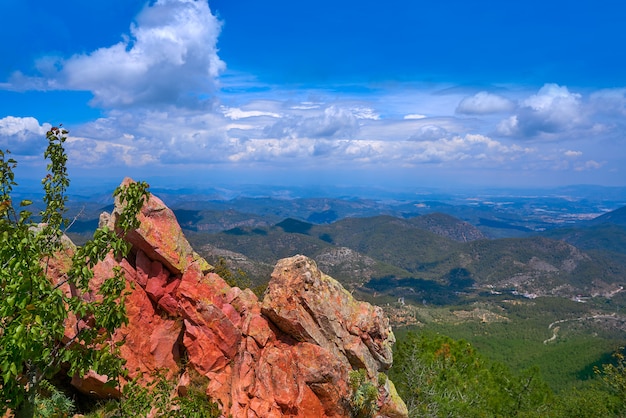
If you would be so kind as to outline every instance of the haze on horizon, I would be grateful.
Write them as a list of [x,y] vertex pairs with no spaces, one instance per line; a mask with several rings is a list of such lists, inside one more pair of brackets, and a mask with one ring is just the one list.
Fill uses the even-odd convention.
[[154,185],[220,184],[347,185],[405,188],[454,186],[545,187],[575,184],[626,186],[626,83],[623,72],[626,62],[626,36],[622,22],[626,5],[618,1],[527,1],[522,4],[491,0],[434,2],[350,0],[343,1],[163,0],[99,0],[52,3],[39,0],[7,0],[0,3],[4,24],[0,27],[2,63],[0,67],[0,149],[10,149],[26,176],[36,177],[44,170],[45,131],[61,123],[71,131],[67,144],[70,176],[84,180],[119,182],[125,175],[149,181]]

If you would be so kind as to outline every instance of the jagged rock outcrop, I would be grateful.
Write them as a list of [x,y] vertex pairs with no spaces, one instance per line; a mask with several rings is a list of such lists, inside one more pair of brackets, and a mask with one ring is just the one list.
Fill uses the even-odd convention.
[[[388,320],[380,308],[356,300],[336,281],[319,270],[313,260],[300,255],[281,260],[276,265],[263,301],[259,301],[252,291],[229,286],[221,277],[211,272],[211,266],[195,253],[185,238],[171,210],[153,195],[140,214],[141,227],[126,237],[134,248],[128,258],[117,261],[110,257],[96,267],[94,283],[110,274],[115,266],[120,265],[127,279],[127,307],[129,323],[116,332],[114,340],[126,342],[121,348],[131,378],[151,379],[152,372],[165,370],[167,378],[179,380],[182,388],[189,382],[190,369],[208,378],[207,395],[221,404],[224,416],[243,417],[350,417],[348,375],[351,370],[363,368],[374,383],[378,381],[378,373],[386,371],[392,364],[391,348],[394,338]],[[389,379],[379,390],[380,415],[390,417],[407,417],[407,410]],[[117,395],[103,392],[102,377],[92,373],[72,383],[83,392]],[[113,227],[120,206],[117,201],[115,212],[100,219]]]

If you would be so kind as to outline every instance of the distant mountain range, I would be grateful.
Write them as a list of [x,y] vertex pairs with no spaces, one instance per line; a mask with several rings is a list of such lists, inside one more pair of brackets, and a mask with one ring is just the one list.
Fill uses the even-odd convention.
[[[573,198],[571,194],[560,196],[492,196],[428,195],[429,200],[382,200],[347,197],[323,198],[298,198],[241,196],[230,199],[200,200],[195,195],[165,194],[181,225],[195,248],[212,262],[224,257],[232,267],[246,271],[257,284],[267,280],[273,264],[279,259],[300,253],[314,258],[325,272],[340,280],[350,289],[371,296],[407,296],[413,299],[448,303],[463,297],[463,293],[490,292],[514,292],[530,296],[539,295],[577,296],[610,295],[626,282],[626,205],[608,211],[607,206],[616,204],[620,197],[612,196],[610,200]],[[83,201],[71,211],[76,217],[68,234],[78,242],[96,228],[99,211],[110,208],[91,201]]]
[[300,253],[316,259],[323,269],[355,290],[411,296],[416,299],[436,299],[440,302],[450,303],[452,294],[473,290],[513,291],[530,296],[546,295],[571,297],[577,295],[593,296],[608,295],[624,283],[626,276],[626,257],[612,257],[610,253],[597,250],[586,252],[564,241],[538,236],[525,238],[485,239],[476,227],[447,215],[431,214],[408,219],[385,216],[366,218],[347,218],[327,225],[315,225],[290,218],[270,227],[240,227],[214,234],[195,234],[193,238],[201,253],[207,249],[226,249],[237,255],[229,257],[229,262],[240,265],[238,261],[269,264],[290,254]]
[[[543,235],[551,238],[565,241],[583,250],[594,251],[604,251],[612,253],[618,253],[622,255],[626,255],[626,206],[597,217],[588,221],[580,222],[573,226],[553,229],[545,232]],[[613,254],[613,257],[617,258],[621,255]]]

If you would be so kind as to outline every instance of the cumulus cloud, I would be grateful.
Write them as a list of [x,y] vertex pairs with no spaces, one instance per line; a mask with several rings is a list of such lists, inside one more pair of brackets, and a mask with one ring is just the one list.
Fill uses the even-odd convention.
[[554,84],[546,84],[535,94],[522,101],[515,114],[500,122],[497,128],[500,135],[511,136],[533,137],[543,134],[551,134],[566,133],[571,130],[584,127],[586,122],[580,94],[570,92],[567,87]]
[[517,134],[519,130],[518,127],[518,118],[515,114],[501,121],[497,125],[496,130],[498,134],[505,136],[513,136]]
[[158,161],[159,153],[153,153],[154,149],[148,150],[143,150],[135,146],[126,144],[80,137],[69,137],[67,143],[67,148],[68,156],[71,161],[78,162],[77,166],[88,167],[94,164],[100,164],[104,161],[109,161],[112,166],[119,165],[130,167],[140,167]]
[[105,118],[98,119],[81,127],[76,136],[70,136],[67,148],[72,162],[83,167],[122,165],[132,167],[169,164],[203,163],[207,164],[225,159],[232,151],[227,136],[228,128],[232,125],[231,121],[219,114],[188,109],[178,109],[174,111],[169,110],[144,110],[132,112],[113,111]]
[[0,135],[3,137],[14,136],[23,139],[36,135],[40,136],[50,129],[50,125],[46,124],[40,125],[36,118],[30,117],[19,117],[7,116],[7,117],[0,119]]
[[115,45],[98,49],[90,53],[75,55],[68,59],[48,58],[37,64],[42,77],[32,78],[19,73],[14,74],[11,80],[14,89],[62,89],[91,91],[94,95],[93,104],[105,107],[127,106],[137,104],[175,104],[181,106],[195,106],[215,91],[216,78],[226,65],[218,57],[216,44],[222,25],[210,11],[207,1],[187,0],[157,0],[144,8],[130,28],[130,35]]
[[257,138],[241,143],[239,149],[229,157],[239,163],[252,162],[280,162],[284,164],[297,163],[303,165],[315,165],[321,158],[325,163],[345,166],[357,163],[375,164],[389,167],[412,166],[420,164],[456,164],[460,163],[471,166],[507,164],[535,153],[534,149],[504,144],[484,135],[469,134],[462,136],[455,136],[420,142],[406,140],[389,142],[384,140],[368,139],[348,139],[334,140],[323,138]]
[[444,128],[437,125],[428,124],[420,127],[418,129],[415,133],[411,135],[409,139],[413,140],[422,141],[436,140],[448,136],[448,131]]
[[[608,170],[615,164],[584,142],[588,139],[615,135],[623,91],[610,90],[584,97],[558,85],[546,85],[540,90],[527,93],[504,120],[501,115],[481,114],[479,103],[467,101],[462,110],[468,114],[472,103],[475,118],[454,116],[455,106],[464,100],[459,94],[454,97],[445,114],[428,110],[429,118],[420,113],[426,106],[416,107],[411,94],[403,101],[397,100],[393,113],[383,108],[384,95],[350,97],[311,91],[298,95],[291,91],[270,90],[269,95],[252,92],[242,96],[227,95],[224,104],[210,111],[182,106],[144,107],[111,109],[101,118],[74,129],[67,144],[71,165],[85,167],[122,166],[156,171],[175,166],[200,167],[230,166],[238,169],[280,167],[301,170],[323,167],[359,168],[364,166],[395,169],[429,164],[444,168],[464,169],[496,167],[513,170],[568,170],[572,173]],[[33,143],[42,144],[46,129],[33,118],[0,118],[0,136],[4,142],[22,140],[24,152],[34,152]],[[577,142],[556,146],[550,141],[535,141],[532,148],[515,142],[522,139],[545,136],[555,140],[576,138]],[[486,112],[486,103],[493,98],[484,96],[482,109]],[[598,124],[596,115],[603,115],[602,124]],[[478,94],[470,97],[479,100]]]
[[[499,140],[485,134],[462,132],[461,126],[444,119],[403,120],[360,119],[353,112],[354,106],[350,103],[320,104],[319,108],[302,109],[289,113],[286,109],[293,107],[293,102],[284,102],[281,109],[274,103],[261,103],[250,102],[219,112],[207,112],[191,109],[144,110],[131,112],[113,111],[105,117],[82,126],[76,136],[68,140],[67,149],[74,166],[89,167],[117,166],[167,169],[168,166],[196,164],[206,166],[261,167],[290,167],[301,170],[319,167],[357,167],[364,164],[384,168],[415,167],[424,164],[433,164],[444,167],[519,169],[539,164],[554,170],[557,163],[569,159],[571,170],[590,170],[602,167],[579,158],[579,151],[563,148],[550,151],[516,145],[507,138]],[[251,115],[255,108],[261,113],[273,109],[279,117]],[[248,116],[237,119],[239,110]],[[239,109],[232,113],[226,110]]]
[[267,137],[280,138],[295,138],[299,137],[310,138],[342,138],[351,137],[358,129],[358,120],[363,118],[361,111],[355,114],[351,109],[332,105],[327,107],[321,113],[316,111],[316,114],[311,116],[291,115],[284,118],[272,125],[265,127],[264,132]]
[[472,96],[464,98],[459,104],[456,110],[457,113],[464,114],[471,114],[476,115],[497,113],[511,111],[515,106],[513,102],[508,99],[501,96],[482,91]]
[[451,119],[401,119],[389,120],[372,117],[377,114],[373,108],[351,102],[327,104],[321,102],[305,109],[292,109],[299,106],[290,101],[252,101],[233,107],[222,107],[219,112],[206,112],[190,109],[145,110],[132,112],[112,111],[105,117],[81,127],[79,135],[67,143],[70,157],[84,167],[113,164],[134,167],[163,166],[181,164],[235,164],[239,166],[266,164],[285,166],[314,167],[322,163],[329,166],[351,167],[360,164],[374,164],[384,167],[398,167],[422,164],[508,164],[532,154],[534,150],[496,140],[486,135],[465,133],[455,134],[462,128]]
[[18,117],[8,116],[0,119],[0,147],[3,149],[9,149],[13,154],[22,155],[35,155],[40,154],[47,144],[45,137],[46,132],[51,128],[51,125],[45,123],[40,125],[37,119],[30,117]]
[[470,166],[473,162],[484,163],[500,163],[515,160],[524,155],[535,152],[530,148],[523,148],[516,145],[506,145],[485,135],[475,134],[464,134],[466,135],[427,141],[417,142],[412,159],[416,161],[432,163],[467,161]]
[[377,122],[375,114],[368,108],[351,104],[341,105],[326,105],[306,110],[302,109],[289,113],[284,110],[291,107],[292,103],[282,103],[267,101],[253,101],[237,107],[223,107],[217,112],[207,112],[196,109],[173,108],[159,109],[136,109],[131,112],[120,110],[112,110],[104,117],[85,124],[68,140],[67,149],[73,165],[82,167],[115,166],[142,167],[182,164],[209,164],[270,162],[283,164],[313,157],[342,159],[348,147],[348,143],[340,139],[352,137],[359,130],[359,121]]

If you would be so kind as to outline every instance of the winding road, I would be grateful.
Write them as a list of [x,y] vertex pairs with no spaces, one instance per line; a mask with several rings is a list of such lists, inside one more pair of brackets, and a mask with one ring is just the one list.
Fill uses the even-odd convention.
[[567,322],[580,321],[598,319],[626,320],[626,318],[619,316],[615,313],[610,314],[605,314],[588,316],[576,318],[559,320],[553,322],[549,324],[548,329],[553,331],[553,334],[550,338],[543,341],[544,344],[547,344],[556,340],[560,329],[561,328],[555,325]]

